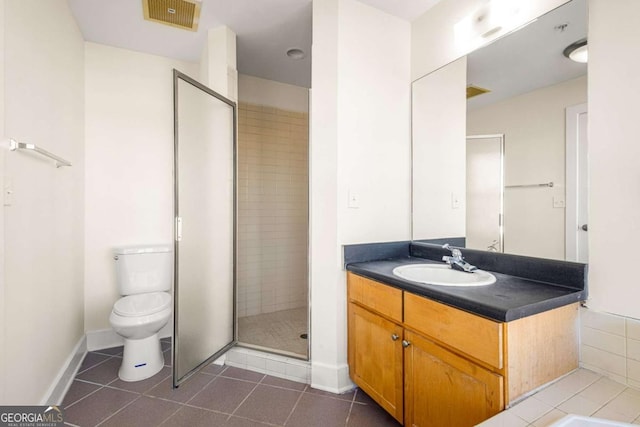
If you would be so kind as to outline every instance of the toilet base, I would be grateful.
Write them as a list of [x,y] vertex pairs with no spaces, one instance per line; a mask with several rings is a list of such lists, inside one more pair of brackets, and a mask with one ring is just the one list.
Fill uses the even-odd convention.
[[123,356],[123,360],[118,375],[121,380],[129,382],[140,381],[151,377],[160,371],[164,365],[164,359],[158,334],[157,333],[149,337],[141,339],[125,339]]

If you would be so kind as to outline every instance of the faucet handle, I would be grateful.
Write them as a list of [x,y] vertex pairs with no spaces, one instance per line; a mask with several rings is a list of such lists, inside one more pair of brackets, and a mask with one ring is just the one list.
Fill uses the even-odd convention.
[[452,256],[455,258],[462,258],[462,254],[460,250],[456,248],[453,248],[447,243],[442,246],[443,250],[444,249],[450,250],[452,252]]

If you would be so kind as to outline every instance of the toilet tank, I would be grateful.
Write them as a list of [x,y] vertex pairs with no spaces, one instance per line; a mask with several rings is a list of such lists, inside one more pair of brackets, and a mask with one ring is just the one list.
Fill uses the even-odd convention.
[[172,268],[173,261],[171,245],[142,245],[115,248],[113,252],[116,266],[116,276],[119,293],[123,295],[128,295],[171,290]]

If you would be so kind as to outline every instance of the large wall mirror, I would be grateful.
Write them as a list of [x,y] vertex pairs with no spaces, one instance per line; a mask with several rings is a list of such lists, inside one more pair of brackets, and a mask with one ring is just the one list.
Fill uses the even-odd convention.
[[586,140],[587,64],[571,61],[562,53],[568,46],[587,37],[587,0],[573,0],[515,31],[413,82],[412,94],[413,184],[413,240],[447,239],[470,248],[546,258],[586,262],[586,183]]

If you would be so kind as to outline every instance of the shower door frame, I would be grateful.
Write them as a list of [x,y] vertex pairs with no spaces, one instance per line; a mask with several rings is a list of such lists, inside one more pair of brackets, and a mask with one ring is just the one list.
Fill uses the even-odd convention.
[[[238,147],[237,140],[238,136],[237,103],[219,94],[196,80],[173,68],[174,122],[174,222],[174,298],[172,352],[173,387],[176,388],[205,366],[216,360],[230,349],[238,344],[237,337],[238,332],[237,321],[237,215],[238,210],[237,205],[238,201],[237,192],[238,155],[237,151]],[[232,341],[217,351],[179,379],[176,376],[176,349],[179,338],[176,333],[178,329],[178,317],[175,310],[178,306],[179,300],[179,243],[181,236],[181,228],[179,212],[179,156],[178,83],[180,79],[232,107],[232,175],[233,179],[232,188],[232,204],[233,208],[232,217],[232,293],[233,297],[232,308]]]

